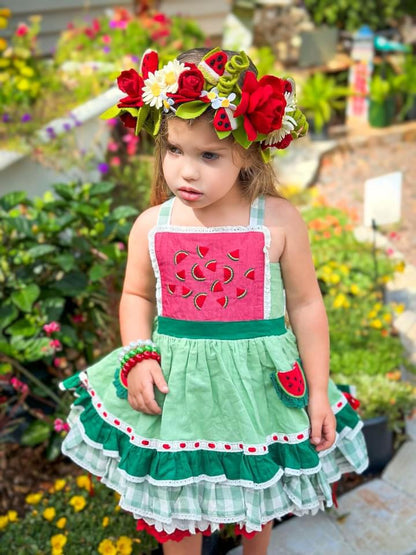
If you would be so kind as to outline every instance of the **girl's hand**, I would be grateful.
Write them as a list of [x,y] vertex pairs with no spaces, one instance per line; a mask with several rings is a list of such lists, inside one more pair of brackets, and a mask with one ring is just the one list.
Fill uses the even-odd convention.
[[336,421],[329,402],[328,398],[325,394],[324,396],[312,397],[310,399],[308,407],[308,412],[311,425],[311,432],[310,439],[311,443],[315,445],[317,451],[322,451],[328,449],[334,443],[336,435]]
[[158,362],[151,359],[139,362],[136,366],[132,368],[127,377],[128,387],[128,401],[132,408],[138,411],[148,414],[159,414],[162,412],[154,397],[154,385],[158,388],[160,392],[166,394],[169,390]]

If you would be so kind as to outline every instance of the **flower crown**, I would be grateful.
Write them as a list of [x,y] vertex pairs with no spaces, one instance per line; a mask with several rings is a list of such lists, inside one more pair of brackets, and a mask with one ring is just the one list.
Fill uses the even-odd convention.
[[[260,143],[264,158],[269,160],[271,148],[284,149],[295,139],[306,134],[308,127],[305,116],[296,106],[294,81],[289,78],[283,79],[268,74],[259,79],[249,68],[249,57],[242,51],[228,59],[227,54],[217,47],[206,54],[198,65],[174,59],[159,69],[159,60],[157,52],[149,50],[143,55],[139,74],[135,69],[122,71],[117,80],[119,89],[128,95],[119,100],[118,104],[103,114],[103,118],[120,117],[124,125],[134,129],[137,135],[143,128],[154,137],[159,133],[162,114],[171,112],[183,119],[196,119],[210,107],[214,112],[213,125],[220,140],[230,135],[246,149],[254,142]],[[241,72],[245,72],[244,81],[241,88],[238,83]]]

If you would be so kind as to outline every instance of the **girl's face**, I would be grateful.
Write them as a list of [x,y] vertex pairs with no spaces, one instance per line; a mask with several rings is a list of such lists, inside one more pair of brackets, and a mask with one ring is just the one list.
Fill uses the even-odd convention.
[[173,117],[168,122],[167,150],[163,160],[163,172],[165,180],[170,190],[186,205],[196,209],[201,209],[218,204],[231,205],[243,196],[238,180],[240,170],[243,164],[231,141],[218,139],[212,124],[202,117],[194,121],[190,124],[186,121]]

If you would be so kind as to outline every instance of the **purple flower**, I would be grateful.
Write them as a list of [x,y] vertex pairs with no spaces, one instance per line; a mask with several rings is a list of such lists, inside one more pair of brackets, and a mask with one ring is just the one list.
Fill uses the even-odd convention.
[[21,122],[23,122],[24,123],[32,120],[32,116],[28,113],[24,113],[26,114],[23,114],[21,118]]
[[71,129],[71,124],[67,123],[65,123],[64,122],[63,127],[65,131],[70,131]]
[[56,135],[55,131],[53,127],[47,127],[46,130],[47,133],[50,138],[55,138],[56,136]]
[[5,123],[7,123],[11,121],[12,119],[10,115],[6,113],[5,112],[2,116],[2,121]]
[[103,162],[100,162],[97,167],[98,171],[102,174],[108,173],[109,169],[109,165],[107,163]]
[[108,53],[109,53],[111,49],[110,48],[110,47],[106,45],[107,46],[104,46],[102,50],[103,50],[103,52],[107,54]]
[[139,61],[139,57],[135,55],[130,55],[131,61],[134,63],[138,63]]

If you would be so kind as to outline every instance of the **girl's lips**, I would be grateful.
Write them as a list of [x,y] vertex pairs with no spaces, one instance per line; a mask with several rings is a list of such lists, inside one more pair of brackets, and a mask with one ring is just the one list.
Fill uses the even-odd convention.
[[202,195],[202,193],[196,190],[192,189],[185,188],[181,188],[177,190],[179,194],[182,199],[188,201],[194,201],[199,199]]

